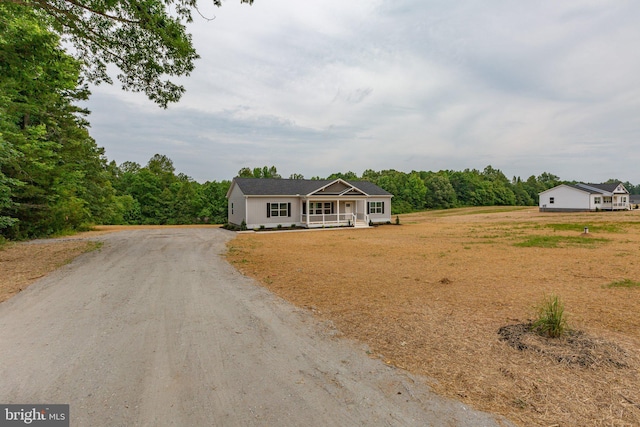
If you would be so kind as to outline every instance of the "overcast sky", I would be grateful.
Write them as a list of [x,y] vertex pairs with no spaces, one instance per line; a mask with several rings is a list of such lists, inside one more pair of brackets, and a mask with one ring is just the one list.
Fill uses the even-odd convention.
[[640,1],[540,0],[536,2],[501,0],[393,0],[257,0],[250,6],[227,0],[221,9],[202,4],[202,14],[216,19],[208,22],[197,16],[189,28],[200,57],[191,76],[180,80],[188,90],[180,102],[162,110],[142,95],[122,92],[118,85],[93,87],[90,108],[91,133],[111,161],[146,163],[156,152],[171,157],[177,170],[199,181],[232,179],[242,167],[276,166],[281,175],[326,176],[334,172],[394,169],[402,171],[483,168],[488,165],[502,170],[509,178],[551,172],[563,179],[600,182],[612,177],[640,184]]

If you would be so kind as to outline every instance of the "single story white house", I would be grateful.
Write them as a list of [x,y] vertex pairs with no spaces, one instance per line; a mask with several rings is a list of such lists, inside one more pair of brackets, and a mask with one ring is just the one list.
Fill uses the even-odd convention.
[[243,221],[248,229],[285,227],[296,226],[310,228],[337,226],[349,226],[368,227],[370,223],[386,223],[391,221],[391,202],[392,194],[370,182],[364,181],[346,181],[342,179],[327,180],[241,178],[235,177],[232,182],[226,196],[228,200],[228,222],[239,227]]
[[544,212],[579,211],[614,210],[627,210],[631,209],[630,198],[629,193],[620,182],[608,184],[587,184],[583,183],[573,184],[562,184],[547,190],[539,193],[539,211]]

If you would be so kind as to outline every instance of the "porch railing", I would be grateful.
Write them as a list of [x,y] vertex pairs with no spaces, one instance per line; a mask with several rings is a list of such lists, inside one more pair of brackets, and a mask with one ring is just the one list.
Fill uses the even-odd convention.
[[314,214],[310,215],[304,214],[302,216],[302,222],[314,225],[333,226],[343,226],[354,225],[358,219],[368,222],[368,215],[363,214],[343,213],[338,214]]
[[628,202],[617,202],[613,203],[609,202],[605,202],[600,205],[601,210],[602,209],[628,209],[630,205],[629,204]]
[[364,213],[357,213],[356,215],[356,219],[365,222],[367,225],[369,222],[369,215]]

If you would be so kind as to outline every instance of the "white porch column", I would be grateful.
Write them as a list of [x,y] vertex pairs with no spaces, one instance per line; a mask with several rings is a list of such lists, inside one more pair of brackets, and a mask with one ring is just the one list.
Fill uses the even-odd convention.
[[340,215],[339,202],[339,198],[336,202],[337,221],[338,225],[340,225],[340,219],[339,221]]
[[309,199],[308,199],[305,201],[306,205],[306,223],[308,229],[309,227],[309,220],[310,214]]

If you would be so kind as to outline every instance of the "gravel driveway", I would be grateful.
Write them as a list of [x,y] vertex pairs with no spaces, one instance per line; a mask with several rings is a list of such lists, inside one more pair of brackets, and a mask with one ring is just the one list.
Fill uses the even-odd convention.
[[462,404],[433,395],[422,380],[367,356],[365,346],[335,337],[331,325],[321,324],[310,314],[279,299],[240,274],[220,257],[233,234],[221,229],[189,228],[127,231],[100,237],[105,243],[101,250],[86,254],[0,305],[0,403],[69,403],[71,426],[382,426],[483,426],[510,425],[490,415],[474,411]]

